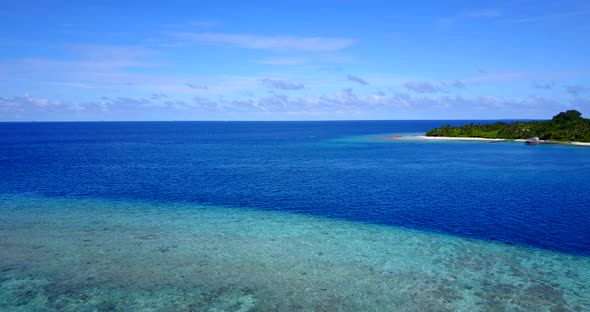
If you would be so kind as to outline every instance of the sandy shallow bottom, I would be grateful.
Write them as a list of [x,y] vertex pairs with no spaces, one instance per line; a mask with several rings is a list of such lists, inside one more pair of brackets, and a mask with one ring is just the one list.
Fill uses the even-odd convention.
[[0,311],[590,311],[590,258],[390,227],[316,218],[302,215],[241,209],[86,200],[67,200],[0,196]]
[[[489,142],[493,143],[496,142],[518,142],[523,143],[527,140],[521,139],[492,139],[486,138],[464,137],[434,137],[422,135],[403,135],[394,134],[390,135],[385,135],[376,137],[377,140],[384,141],[434,141],[432,142],[441,141],[458,141]],[[590,147],[590,143],[582,142],[552,142],[543,144],[547,144],[570,145],[575,146],[583,146]]]

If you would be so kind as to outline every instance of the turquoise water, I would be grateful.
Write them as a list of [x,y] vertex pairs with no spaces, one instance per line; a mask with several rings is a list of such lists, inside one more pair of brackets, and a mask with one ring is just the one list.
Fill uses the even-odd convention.
[[590,258],[392,227],[321,218],[304,215],[237,208],[154,204],[138,202],[60,199],[30,197],[3,197],[0,239],[3,256],[0,260],[0,309],[7,311],[293,311],[480,311],[503,310],[536,311],[582,311],[590,309]]
[[297,214],[226,207],[151,204],[139,202],[59,199],[30,197],[2,197],[0,204],[2,213],[0,239],[3,256],[0,260],[0,309],[4,311],[342,311],[581,311],[590,310],[590,258],[393,227],[321,218]]
[[0,311],[590,311],[590,148],[566,146],[530,146],[514,143],[383,141],[383,133],[419,133],[448,121],[384,121],[380,122],[224,123],[44,123],[0,124]]

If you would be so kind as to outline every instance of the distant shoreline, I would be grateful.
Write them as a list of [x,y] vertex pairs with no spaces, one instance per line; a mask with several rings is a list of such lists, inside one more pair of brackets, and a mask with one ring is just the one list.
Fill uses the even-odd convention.
[[[488,142],[521,142],[523,143],[527,140],[521,139],[499,139],[491,138],[469,137],[450,137],[436,136],[414,135],[389,135],[382,137],[383,140],[390,141],[465,141]],[[590,143],[586,142],[570,142],[550,141],[550,140],[545,143],[552,144],[566,145],[581,146],[585,146],[590,147]]]
[[524,122],[510,122],[512,123],[499,122],[487,124],[473,123],[458,126],[444,125],[428,130],[424,135],[430,137],[451,137],[482,138],[494,138],[510,140],[517,139],[525,139],[528,144],[559,144],[589,146],[590,140],[590,119],[583,118],[581,112],[574,110],[568,110],[555,115],[551,120]]

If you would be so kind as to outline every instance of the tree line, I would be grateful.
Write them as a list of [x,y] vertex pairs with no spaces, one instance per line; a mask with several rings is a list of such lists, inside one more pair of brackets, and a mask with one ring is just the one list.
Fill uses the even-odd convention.
[[590,142],[590,119],[582,118],[581,113],[575,110],[569,110],[555,115],[551,120],[541,121],[519,122],[513,122],[509,123],[503,122],[489,123],[491,124],[472,123],[461,126],[453,126],[447,125],[427,131],[426,136],[465,137],[495,138],[506,139],[527,139],[533,137],[538,137],[543,140],[586,142]]

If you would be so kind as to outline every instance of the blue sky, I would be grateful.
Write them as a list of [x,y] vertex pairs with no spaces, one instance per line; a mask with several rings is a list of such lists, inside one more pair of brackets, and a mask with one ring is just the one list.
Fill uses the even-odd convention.
[[342,119],[459,119],[548,118],[565,109],[577,109],[590,118],[590,2],[586,1],[314,1],[143,1],[6,1],[0,8],[0,121],[91,120],[319,120]]

